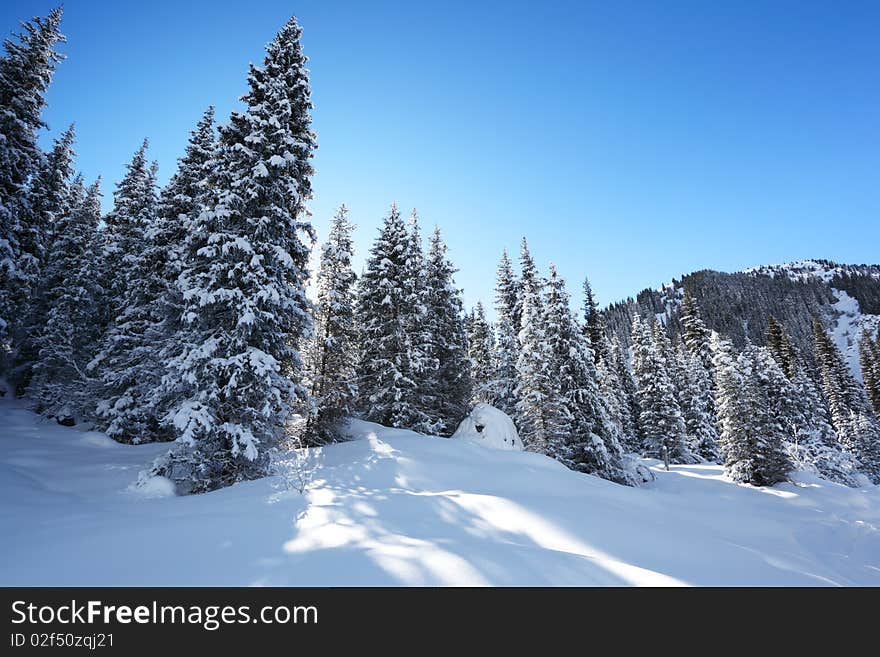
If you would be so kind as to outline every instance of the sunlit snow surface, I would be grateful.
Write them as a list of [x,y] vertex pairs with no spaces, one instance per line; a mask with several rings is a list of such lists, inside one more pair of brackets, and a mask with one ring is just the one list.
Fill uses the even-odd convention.
[[304,496],[275,477],[199,496],[172,497],[160,480],[144,490],[130,489],[140,469],[166,448],[160,445],[122,446],[102,435],[59,427],[5,401],[0,402],[0,585],[844,585],[880,585],[880,488],[854,490],[810,478],[764,490],[730,483],[716,466],[674,466],[668,474],[655,465],[656,482],[637,490],[572,472],[544,457],[527,452],[488,450],[467,442],[432,438],[361,422],[351,425],[355,441],[310,451],[305,463],[312,470]]

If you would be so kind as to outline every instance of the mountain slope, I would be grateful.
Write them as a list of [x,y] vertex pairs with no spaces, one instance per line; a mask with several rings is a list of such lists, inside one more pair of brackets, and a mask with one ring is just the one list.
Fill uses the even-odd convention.
[[880,325],[880,265],[844,265],[825,260],[808,260],[779,265],[765,265],[734,273],[705,270],[688,274],[656,289],[645,289],[634,298],[612,304],[604,312],[610,330],[628,345],[633,315],[655,316],[668,325],[673,336],[680,331],[679,307],[686,288],[699,304],[702,316],[708,327],[728,337],[740,348],[748,341],[761,345],[765,345],[768,316],[772,315],[785,326],[794,342],[808,362],[812,362],[812,315],[818,316],[833,336],[838,346],[844,353],[854,374],[861,379],[858,363],[858,342],[862,328],[874,330]]
[[102,434],[58,427],[5,400],[0,405],[0,520],[4,529],[0,575],[1,585],[686,585],[880,585],[880,487],[858,490],[800,476],[798,482],[763,490],[731,483],[716,466],[680,466],[667,473],[655,467],[656,481],[641,488],[630,488],[569,471],[543,455],[489,450],[463,442],[424,436],[361,422],[352,424],[353,441],[307,452],[310,472],[304,494],[285,487],[284,476],[244,483],[200,496],[170,497],[161,482],[136,492],[129,488],[140,469],[167,446],[117,444]]

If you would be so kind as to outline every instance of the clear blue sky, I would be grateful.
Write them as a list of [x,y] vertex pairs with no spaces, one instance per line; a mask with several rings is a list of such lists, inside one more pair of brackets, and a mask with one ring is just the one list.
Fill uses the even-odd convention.
[[[880,4],[876,2],[622,2],[498,2],[164,1],[66,0],[63,28],[69,42],[49,95],[48,120],[55,134],[73,120],[78,126],[78,167],[90,178],[100,173],[113,183],[144,136],[148,136],[164,182],[170,176],[192,126],[211,102],[224,120],[243,92],[248,61],[261,61],[263,46],[292,13],[304,25],[304,47],[311,60],[315,129],[319,136],[313,209],[321,236],[336,205],[346,202],[356,223],[359,264],[391,200],[419,209],[426,234],[436,221],[444,231],[468,304],[491,299],[496,264],[503,246],[515,250],[525,234],[542,269],[553,259],[575,295],[587,273],[602,304],[700,268],[734,270],[757,264],[820,256],[848,262],[880,262]],[[0,4],[0,22],[7,33],[22,19],[47,12],[55,2],[8,0]]]

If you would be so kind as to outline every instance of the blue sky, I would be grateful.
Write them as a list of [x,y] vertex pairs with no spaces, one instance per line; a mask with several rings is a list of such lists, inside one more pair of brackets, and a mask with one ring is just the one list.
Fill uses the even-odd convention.
[[[419,209],[426,235],[435,222],[444,231],[467,303],[492,299],[495,269],[502,247],[515,250],[525,234],[542,269],[554,260],[575,295],[587,274],[602,304],[699,268],[731,269],[817,256],[848,262],[880,262],[880,2],[486,2],[174,1],[66,0],[63,28],[69,42],[50,92],[46,118],[55,134],[75,120],[78,134],[78,167],[90,178],[100,174],[113,184],[143,137],[148,136],[164,182],[171,174],[191,129],[209,103],[223,121],[244,91],[248,61],[261,61],[263,46],[292,13],[300,17],[312,75],[314,122],[320,145],[316,158],[314,221],[322,236],[335,207],[345,201],[359,227],[356,239],[360,264],[391,201]],[[22,19],[47,12],[55,2],[7,0],[0,5],[0,24],[7,33]]]

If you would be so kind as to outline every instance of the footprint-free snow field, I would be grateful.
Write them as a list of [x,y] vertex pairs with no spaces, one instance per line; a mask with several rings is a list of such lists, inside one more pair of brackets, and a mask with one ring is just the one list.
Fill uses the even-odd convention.
[[489,450],[468,442],[429,437],[361,422],[352,423],[353,441],[309,451],[304,464],[309,473],[302,483],[295,477],[273,477],[198,496],[174,497],[160,484],[136,490],[131,487],[139,472],[168,445],[124,446],[99,433],[66,428],[41,419],[7,399],[0,403],[0,585],[868,585],[880,585],[880,487],[851,489],[800,474],[794,482],[763,490],[730,482],[718,466],[674,466],[668,474],[655,464],[656,481],[641,488],[628,488],[570,471],[544,456],[522,452]]

